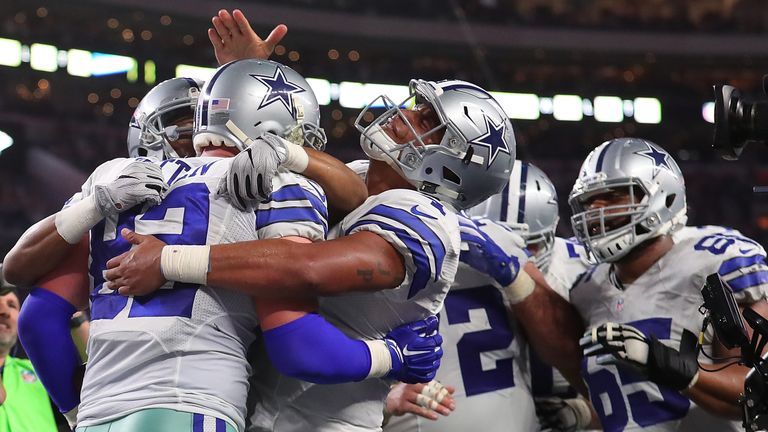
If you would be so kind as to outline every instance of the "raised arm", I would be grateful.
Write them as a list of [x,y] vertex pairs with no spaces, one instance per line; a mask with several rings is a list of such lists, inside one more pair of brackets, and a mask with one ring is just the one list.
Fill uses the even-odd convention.
[[241,11],[236,8],[231,14],[222,8],[212,19],[213,28],[208,28],[208,36],[214,48],[215,55],[219,66],[234,60],[253,58],[266,60],[270,57],[275,47],[287,33],[288,29],[284,24],[280,24],[275,27],[266,39],[262,40],[254,31]]

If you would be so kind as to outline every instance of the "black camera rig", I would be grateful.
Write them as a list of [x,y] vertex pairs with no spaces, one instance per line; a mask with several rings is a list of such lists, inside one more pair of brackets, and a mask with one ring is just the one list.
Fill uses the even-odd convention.
[[[748,307],[740,314],[731,290],[721,279],[716,272],[708,276],[702,291],[704,299],[705,318],[703,332],[708,324],[711,323],[719,340],[728,348],[741,348],[741,358],[739,363],[751,368],[745,380],[745,390],[739,401],[743,410],[743,426],[748,432],[768,430],[768,355],[763,357],[762,353],[768,341],[768,321],[753,310]],[[741,316],[754,331],[750,339],[742,320]]]

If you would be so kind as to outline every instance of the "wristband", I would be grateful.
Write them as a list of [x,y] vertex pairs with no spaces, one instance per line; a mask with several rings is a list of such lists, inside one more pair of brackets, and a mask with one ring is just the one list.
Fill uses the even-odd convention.
[[164,246],[161,255],[161,272],[166,279],[172,281],[183,282],[204,285],[207,283],[207,275],[209,268],[209,264],[210,246],[172,245]]
[[56,229],[59,235],[68,243],[73,245],[78,243],[85,234],[94,226],[101,221],[104,217],[98,209],[94,194],[89,196],[62,210],[57,213],[54,220]]
[[385,341],[381,340],[372,340],[367,341],[363,341],[368,347],[371,357],[371,368],[366,378],[378,378],[386,376],[390,371],[392,367],[392,360],[390,351]]
[[302,146],[294,144],[288,141],[283,139],[282,143],[286,151],[286,157],[282,165],[285,168],[292,172],[302,174],[306,169],[309,162],[309,157],[306,151]]
[[519,303],[526,299],[534,290],[535,286],[535,282],[527,273],[527,272],[521,269],[513,282],[504,288],[505,293],[510,304],[514,305]]

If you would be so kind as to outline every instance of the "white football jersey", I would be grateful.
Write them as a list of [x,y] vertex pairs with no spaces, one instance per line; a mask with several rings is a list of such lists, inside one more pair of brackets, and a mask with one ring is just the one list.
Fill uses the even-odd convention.
[[[768,267],[765,263],[765,251],[759,244],[735,231],[720,227],[708,226],[699,228],[686,227],[672,237],[676,243],[664,256],[634,282],[623,286],[617,281],[610,264],[597,265],[581,276],[571,291],[571,300],[589,328],[608,322],[615,322],[631,324],[646,334],[651,334],[673,347],[679,347],[682,330],[686,329],[696,334],[700,332],[703,318],[698,309],[703,303],[701,291],[707,275],[717,272],[730,286],[738,303],[749,304],[765,298],[765,291],[768,286]],[[696,423],[699,415],[710,419],[704,429],[714,431],[741,430],[740,423],[716,418],[705,413],[681,393],[650,382],[624,368],[597,365],[593,356],[583,362],[582,374],[589,388],[591,400],[606,432],[643,429],[655,431],[670,431],[683,430],[681,423]],[[712,333],[711,328],[705,335],[703,348],[711,355]],[[710,362],[702,355],[699,360],[703,363]]]
[[[440,313],[440,332],[443,337],[443,356],[436,380],[455,387],[456,410],[446,417],[434,421],[410,414],[391,418],[384,430],[388,432],[470,431],[481,426],[483,431],[494,432],[521,431],[538,431],[539,427],[531,394],[526,342],[509,314],[502,288],[490,277],[473,269],[467,264],[460,262],[456,278],[445,300],[443,309]],[[481,230],[494,240],[507,254],[516,256],[521,269],[529,258],[522,237],[488,219],[470,219],[459,217],[463,232]],[[462,240],[462,251],[468,248]]]
[[[591,266],[584,246],[574,239],[567,239],[556,237],[554,243],[549,268],[544,276],[549,286],[565,299],[569,301],[569,292],[577,278]],[[535,397],[548,397],[552,396],[567,397],[576,397],[576,392],[558,370],[545,363],[531,350],[529,354],[531,362],[532,392]]]
[[[218,417],[243,430],[245,423],[245,405],[250,367],[246,359],[247,348],[254,341],[257,322],[250,297],[236,292],[182,283],[170,283],[151,295],[139,297],[125,297],[103,287],[103,274],[108,260],[128,250],[130,246],[118,233],[125,226],[141,234],[151,234],[170,244],[216,244],[286,236],[302,236],[322,241],[327,227],[323,193],[315,184],[286,171],[277,176],[272,200],[259,206],[257,212],[240,212],[216,194],[219,181],[226,175],[231,159],[201,157],[147,162],[161,164],[164,177],[170,187],[163,202],[156,206],[139,206],[98,224],[91,230],[89,273],[91,277],[91,323],[88,347],[89,359],[83,385],[77,425],[85,426],[103,423],[143,409],[166,408]],[[90,194],[95,184],[112,181],[132,159],[118,159],[103,164],[92,174],[74,200]]]
[[[411,190],[395,189],[369,198],[332,230],[330,237],[336,238],[362,231],[371,231],[385,239],[403,256],[406,270],[405,279],[399,287],[373,293],[360,293],[320,299],[320,311],[326,319],[351,337],[359,339],[379,339],[395,327],[436,314],[440,311],[446,294],[455,276],[458,264],[460,241],[457,217],[454,211],[428,196]],[[383,418],[383,403],[389,389],[389,383],[379,379],[336,385],[317,385],[279,375],[273,368],[271,373],[256,378],[257,393],[263,398],[254,408],[251,430],[283,432],[290,431],[380,431]],[[268,365],[256,368],[259,375]]]

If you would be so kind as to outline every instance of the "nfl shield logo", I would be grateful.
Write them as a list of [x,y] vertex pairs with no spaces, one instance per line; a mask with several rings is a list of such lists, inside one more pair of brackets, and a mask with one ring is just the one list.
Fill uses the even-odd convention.
[[33,372],[26,370],[22,370],[21,373],[22,380],[26,383],[33,383],[37,381],[37,377],[36,376]]
[[617,312],[621,312],[623,309],[624,304],[624,300],[623,298],[619,298],[617,301],[616,306],[616,310]]

